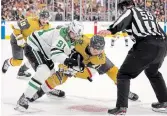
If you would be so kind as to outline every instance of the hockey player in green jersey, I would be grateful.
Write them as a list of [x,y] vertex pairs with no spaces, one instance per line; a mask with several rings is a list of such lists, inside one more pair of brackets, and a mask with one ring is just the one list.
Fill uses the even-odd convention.
[[41,85],[46,79],[54,73],[55,73],[54,68],[54,63],[59,63],[69,65],[73,67],[74,66],[78,65],[78,64],[77,60],[71,59],[68,55],[72,52],[70,51],[74,48],[73,43],[83,35],[83,27],[82,23],[79,22],[74,20],[69,25],[59,28],[61,29],[51,28],[47,30],[42,30],[33,32],[27,39],[27,44],[26,44],[24,49],[25,55],[34,69],[35,70],[35,74],[31,79],[28,84],[28,88],[26,90],[22,95],[18,101],[15,110],[21,111],[29,108],[28,107],[29,98],[32,98],[36,92],[37,92]]

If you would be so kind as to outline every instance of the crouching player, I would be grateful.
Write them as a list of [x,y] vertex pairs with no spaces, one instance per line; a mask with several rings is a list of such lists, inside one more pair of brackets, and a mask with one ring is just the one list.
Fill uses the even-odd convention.
[[[79,61],[78,66],[78,70],[74,69],[73,65],[75,65],[76,67],[77,64],[76,64],[69,62],[65,62],[64,64],[60,64],[59,67],[60,68],[57,72],[47,79],[36,94],[35,97],[34,97],[30,100],[33,101],[40,97],[45,93],[52,90],[53,89],[57,86],[63,84],[68,78],[69,77],[73,76],[77,78],[87,79],[90,81],[92,81],[92,77],[97,71],[100,75],[105,74],[107,74],[109,78],[110,78],[115,82],[113,83],[117,84],[117,77],[118,69],[106,56],[104,50],[105,42],[103,37],[95,35],[90,39],[84,36],[84,37],[80,39],[75,42],[75,47],[73,51],[70,55],[70,58],[74,59],[77,61]],[[134,101],[138,99],[138,95],[134,93],[130,92],[129,95],[129,99],[133,100]]]
[[[22,111],[28,109],[29,99],[31,99],[34,95],[39,89],[46,79],[54,73],[54,63],[58,62],[59,63],[63,64],[64,63],[71,63],[76,64],[75,61],[67,56],[72,52],[70,51],[74,48],[72,44],[83,35],[83,24],[79,22],[74,20],[67,27],[63,27],[59,29],[51,28],[47,30],[42,30],[33,32],[27,39],[27,44],[26,44],[24,49],[25,55],[29,61],[35,71],[34,75],[30,80],[28,84],[28,86],[26,90],[22,95],[18,101],[15,110]],[[58,73],[55,74],[59,75]]]

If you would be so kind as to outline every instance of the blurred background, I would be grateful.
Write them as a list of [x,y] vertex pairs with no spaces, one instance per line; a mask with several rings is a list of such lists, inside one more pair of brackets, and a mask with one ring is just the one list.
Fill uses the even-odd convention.
[[[14,21],[30,16],[36,16],[41,9],[47,9],[50,11],[51,17],[50,21],[70,21],[76,19],[76,20],[85,21],[114,21],[118,16],[117,7],[116,3],[120,0],[1,0],[1,20],[10,21]],[[167,18],[166,14],[167,10],[166,0],[134,0],[136,5],[139,7],[146,9],[152,12],[157,18],[159,22],[164,22]]]

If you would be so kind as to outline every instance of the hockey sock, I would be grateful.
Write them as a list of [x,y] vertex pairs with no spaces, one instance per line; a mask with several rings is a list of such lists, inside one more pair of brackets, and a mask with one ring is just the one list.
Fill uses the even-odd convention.
[[41,84],[40,82],[33,78],[29,81],[28,86],[28,87],[25,92],[26,93],[24,93],[26,97],[31,99],[34,95],[40,88]]
[[39,88],[50,75],[50,69],[46,66],[48,65],[43,64],[41,66],[40,64],[37,68],[37,70],[33,78],[29,81],[27,91],[26,89],[25,96],[31,99],[35,93],[39,90]]

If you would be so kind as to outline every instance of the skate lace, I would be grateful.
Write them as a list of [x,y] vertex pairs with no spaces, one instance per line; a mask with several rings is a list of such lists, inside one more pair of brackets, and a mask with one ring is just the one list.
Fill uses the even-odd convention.
[[60,94],[61,90],[59,90],[55,89],[50,92],[50,93],[58,95]]
[[23,96],[22,97],[19,101],[19,104],[22,105],[27,105],[28,103],[28,99]]
[[25,71],[24,72],[25,75],[29,75],[29,72]]
[[6,60],[4,64],[4,69],[8,69],[9,65],[10,66]]

